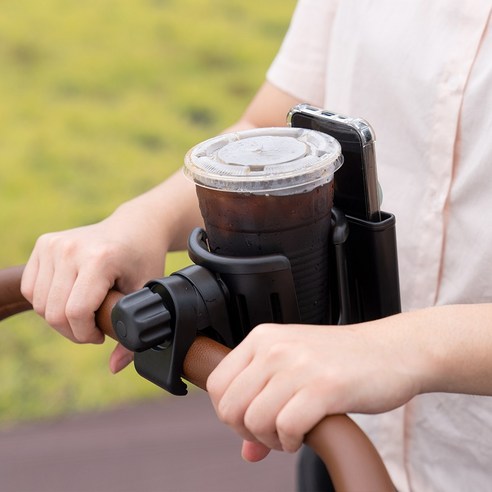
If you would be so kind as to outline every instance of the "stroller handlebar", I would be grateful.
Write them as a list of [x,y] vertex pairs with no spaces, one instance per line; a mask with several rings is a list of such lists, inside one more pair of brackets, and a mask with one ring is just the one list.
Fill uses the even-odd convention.
[[[313,428],[305,437],[305,443],[319,455],[327,467],[336,492],[344,492],[362,490],[394,491],[395,489],[381,458],[372,443],[352,419],[345,415],[334,415],[326,417]],[[209,375],[230,350],[226,347],[205,336],[198,336],[190,347],[183,364],[183,377],[200,388],[206,390],[206,382]],[[16,314],[32,309],[31,304],[21,295],[20,286],[24,266],[16,266],[0,270],[0,321]],[[108,336],[117,340],[111,321],[111,311],[123,294],[112,289],[96,313],[96,325]]]

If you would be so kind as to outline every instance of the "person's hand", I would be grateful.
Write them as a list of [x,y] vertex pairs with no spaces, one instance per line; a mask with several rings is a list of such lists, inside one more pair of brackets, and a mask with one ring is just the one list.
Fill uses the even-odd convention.
[[[21,288],[23,294],[32,304],[35,311],[46,319],[49,324],[70,340],[80,343],[101,343],[104,339],[102,332],[96,327],[94,315],[111,288],[127,293],[137,290],[149,279],[163,274],[166,245],[162,238],[157,236],[155,223],[133,215],[128,211],[116,213],[99,223],[62,232],[45,234],[38,239],[24,272]],[[118,346],[110,360],[111,371],[116,372],[132,360],[132,353]]]
[[391,332],[391,317],[379,324],[374,322],[356,326],[261,325],[254,329],[241,344],[222,361],[207,381],[207,387],[219,418],[238,432],[244,439],[242,454],[247,461],[257,461],[265,457],[270,449],[294,452],[300,447],[305,434],[327,415],[351,412],[377,413],[396,408],[419,392],[418,377],[420,366],[409,362],[418,358],[409,344],[401,343]]
[[[165,256],[168,250],[185,250],[190,230],[202,224],[194,186],[179,170],[169,178],[153,189],[123,204],[108,218],[96,224],[61,232],[46,234],[39,238],[24,271],[21,287],[22,294],[30,301],[35,311],[46,319],[49,324],[70,340],[80,343],[101,343],[105,338],[95,325],[95,313],[102,303],[110,289],[114,288],[124,294],[140,289],[150,279],[163,276]],[[132,353],[118,345],[110,358],[110,369],[117,373],[133,359]]]

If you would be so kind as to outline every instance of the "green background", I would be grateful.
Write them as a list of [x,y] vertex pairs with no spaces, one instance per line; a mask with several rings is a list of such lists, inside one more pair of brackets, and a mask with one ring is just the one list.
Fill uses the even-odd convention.
[[[260,84],[287,28],[295,0],[272,0],[265,2],[242,0],[84,0],[3,0],[0,11],[0,232],[0,268],[25,263],[39,234],[96,222],[111,213],[117,205],[157,184],[181,166],[185,152],[196,143],[214,135],[236,120]],[[21,420],[48,417],[162,395],[162,391],[137,376],[131,367],[115,377],[108,371],[108,356],[114,345],[111,341],[102,346],[76,345],[59,336],[33,313],[25,313],[2,322],[0,344],[0,422],[4,425]],[[171,254],[166,267],[171,272],[188,262],[186,253]]]

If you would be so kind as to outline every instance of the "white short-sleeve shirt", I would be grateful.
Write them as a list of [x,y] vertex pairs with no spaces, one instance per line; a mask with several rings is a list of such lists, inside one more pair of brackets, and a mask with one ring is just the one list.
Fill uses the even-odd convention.
[[[283,44],[267,75],[271,83],[302,100],[326,109],[366,119],[375,130],[379,181],[383,190],[383,209],[396,215],[402,301],[404,311],[444,304],[492,302],[492,26],[491,22],[492,0],[300,0]],[[445,394],[431,394],[416,397],[404,407],[383,415],[357,418],[381,452],[399,491],[492,491],[492,398]]]

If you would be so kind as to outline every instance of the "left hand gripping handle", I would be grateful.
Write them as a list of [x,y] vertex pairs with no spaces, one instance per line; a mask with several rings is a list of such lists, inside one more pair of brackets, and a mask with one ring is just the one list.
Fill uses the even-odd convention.
[[[20,265],[3,269],[0,269],[0,321],[16,314],[33,309],[32,306],[23,296],[20,289],[22,276],[24,269],[24,265]],[[124,295],[114,290],[111,290],[108,294],[103,303],[96,314],[96,323],[99,328],[105,334],[116,340],[115,333],[112,326],[111,319],[111,312],[114,306]]]

